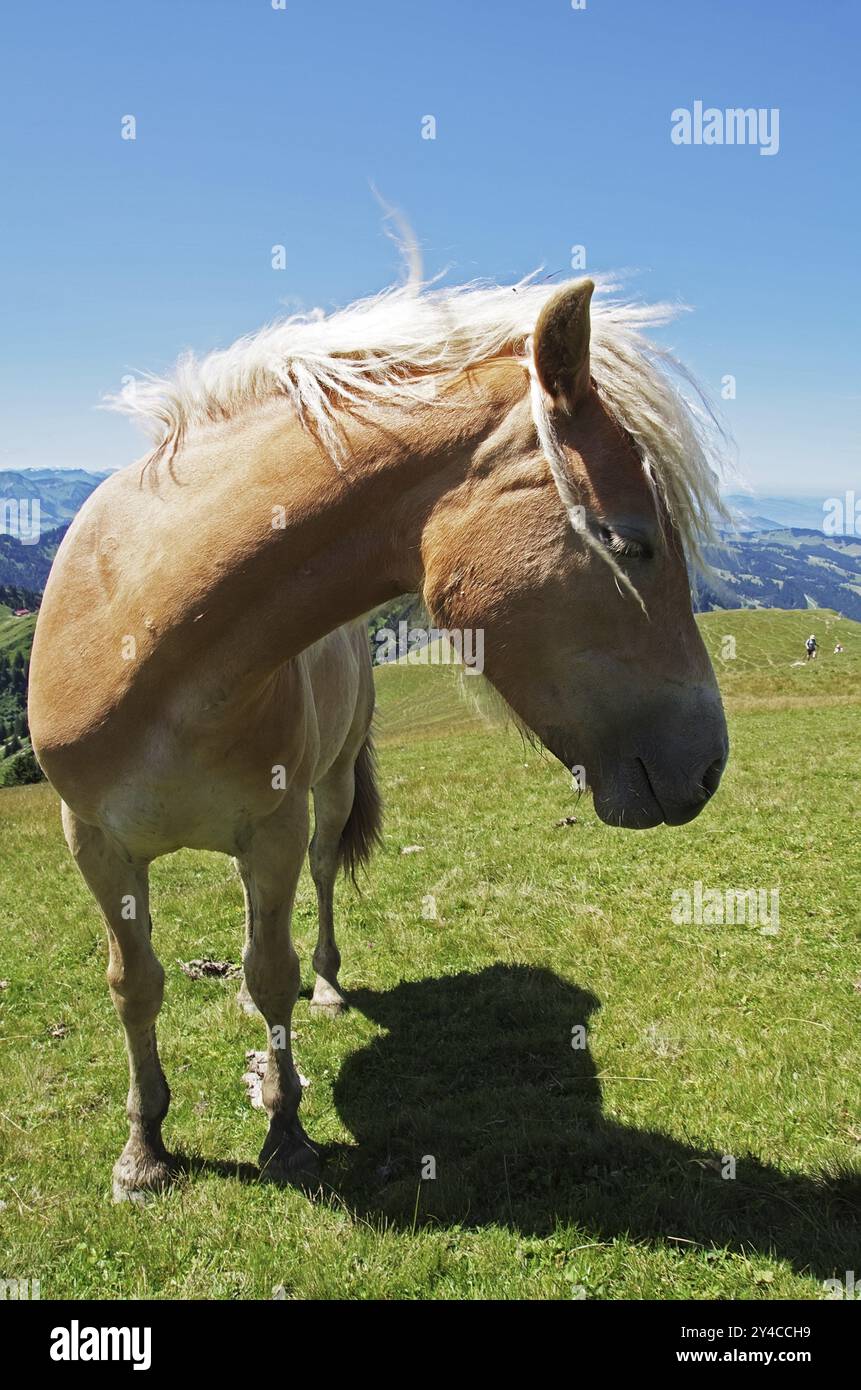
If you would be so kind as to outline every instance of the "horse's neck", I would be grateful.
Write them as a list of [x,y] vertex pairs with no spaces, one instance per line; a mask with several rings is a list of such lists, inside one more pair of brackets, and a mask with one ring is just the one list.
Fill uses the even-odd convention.
[[[466,383],[452,393],[450,404],[421,407],[371,423],[354,419],[343,421],[347,450],[340,470],[294,422],[274,413],[254,423],[239,452],[245,460],[240,495],[235,498],[236,534],[257,534],[252,556],[244,555],[223,587],[227,608],[255,616],[247,638],[254,668],[291,656],[340,626],[401,593],[418,590],[422,583],[422,536],[433,511],[465,482],[480,447],[523,389],[522,377],[507,369],[488,378],[486,388]],[[235,469],[236,441],[227,430],[217,447]]]

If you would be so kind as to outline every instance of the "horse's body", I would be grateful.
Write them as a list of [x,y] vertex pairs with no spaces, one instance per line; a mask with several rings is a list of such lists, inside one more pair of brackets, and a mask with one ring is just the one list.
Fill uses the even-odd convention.
[[[114,1173],[118,1196],[164,1183],[171,1172],[160,1129],[170,1099],[154,1043],[164,975],[151,945],[146,876],[151,860],[184,845],[234,854],[247,892],[246,985],[269,1026],[270,1050],[263,1097],[271,1122],[261,1159],[271,1177],[306,1177],[316,1158],[297,1119],[300,1090],[288,1045],[299,972],[288,929],[295,887],[308,842],[308,790],[314,788],[317,830],[310,854],[322,912],[315,1002],[338,1008],[337,953],[331,928],[331,894],[338,855],[350,865],[368,853],[379,823],[368,736],[374,697],[366,639],[355,618],[391,596],[422,588],[431,613],[447,628],[484,627],[486,673],[520,717],[564,763],[585,766],[602,818],[618,825],[678,824],[697,814],[717,784],[726,755],[725,729],[714,677],[693,620],[679,534],[691,534],[699,488],[710,497],[704,461],[656,462],[650,430],[661,411],[678,411],[666,429],[667,449],[699,447],[654,369],[640,363],[646,406],[639,435],[613,400],[610,368],[631,372],[639,341],[607,329],[603,393],[589,379],[589,282],[517,307],[467,306],[459,337],[450,312],[424,357],[400,330],[399,351],[351,345],[321,361],[318,348],[280,364],[266,338],[262,357],[203,365],[199,382],[154,408],[165,423],[170,468],[146,477],[136,466],[108,479],[80,512],[58,553],[40,613],[31,666],[30,726],[40,762],[63,799],[66,837],[108,923],[109,984],[125,1029],[130,1062],[130,1139]],[[529,396],[516,317],[531,315],[535,332]]]
[[[219,850],[236,856],[246,897],[246,976],[259,967],[263,992],[272,969],[264,930],[254,945],[255,914],[269,910],[261,892],[266,875],[274,875],[280,912],[288,913],[308,841],[308,793],[313,790],[315,829],[309,856],[318,899],[319,925],[312,1010],[334,1014],[344,1005],[337,980],[340,958],[334,935],[334,885],[339,866],[352,870],[369,856],[380,825],[371,740],[374,688],[366,624],[362,619],[336,628],[283,661],[284,647],[260,644],[260,603],[250,594],[246,604],[232,585],[226,613],[218,604],[218,574],[242,568],[245,554],[231,555],[222,515],[208,513],[192,456],[167,528],[158,494],[140,487],[140,469],[129,468],[109,479],[89,499],[61,547],[46,590],[35,663],[32,709],[38,729],[50,726],[55,743],[36,742],[63,799],[63,825],[70,848],[108,920],[111,948],[109,975],[120,1014],[130,1031],[130,1002],[124,990],[133,956],[139,973],[133,1011],[161,996],[163,974],[139,927],[150,931],[147,866],[153,859],[183,846]],[[167,1160],[156,1148],[157,1163],[137,1164],[130,1153],[117,1168],[115,1192],[136,1191],[160,1179]],[[127,569],[115,564],[116,549],[139,556],[146,585],[130,595]],[[156,1108],[167,1108],[168,1090],[159,1072],[150,1076]],[[258,668],[248,650],[263,658]],[[133,1164],[133,1182],[123,1181]]]

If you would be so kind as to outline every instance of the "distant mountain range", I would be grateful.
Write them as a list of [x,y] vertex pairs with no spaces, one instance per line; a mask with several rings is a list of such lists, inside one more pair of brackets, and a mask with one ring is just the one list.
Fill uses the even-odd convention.
[[754,496],[743,494],[728,494],[723,499],[730,511],[737,530],[741,533],[793,529],[821,531],[825,517],[824,501],[826,495],[807,497]]
[[41,534],[70,522],[92,491],[107,477],[107,473],[93,473],[79,469],[27,469],[17,470],[0,468],[0,534],[16,536],[22,533],[27,537],[32,534],[32,504],[38,501],[38,523]]
[[716,572],[700,584],[697,606],[702,612],[717,608],[777,608],[781,609],[830,608],[856,621],[861,621],[861,537],[829,537],[820,531],[787,527],[746,535],[724,535],[725,548],[711,547],[705,556]]

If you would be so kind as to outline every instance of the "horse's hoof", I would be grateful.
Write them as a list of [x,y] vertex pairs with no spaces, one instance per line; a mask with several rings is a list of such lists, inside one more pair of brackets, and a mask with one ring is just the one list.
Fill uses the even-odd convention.
[[112,1200],[115,1205],[130,1203],[134,1205],[144,1206],[152,1202],[165,1188],[128,1188],[115,1178],[112,1182]]
[[244,980],[242,985],[236,996],[236,1002],[241,1011],[248,1015],[258,1015],[259,1011],[246,986]]
[[138,1148],[127,1146],[114,1166],[112,1177],[112,1197],[115,1204],[128,1202],[141,1206],[171,1186],[177,1171],[167,1154],[160,1156],[144,1153]]
[[347,1003],[334,986],[327,984],[320,984],[316,987],[309,1005],[310,1015],[334,1018],[344,1013],[347,1008]]
[[335,1018],[345,1013],[347,1008],[346,1001],[341,998],[317,999],[311,999],[309,1006],[309,1011],[312,1016],[321,1017]]
[[263,1181],[271,1182],[277,1185],[298,1187],[307,1190],[316,1190],[320,1184],[321,1161],[319,1152],[303,1135],[300,1141],[293,1141],[288,1148],[284,1140],[273,1152],[265,1144],[259,1158],[260,1176]]

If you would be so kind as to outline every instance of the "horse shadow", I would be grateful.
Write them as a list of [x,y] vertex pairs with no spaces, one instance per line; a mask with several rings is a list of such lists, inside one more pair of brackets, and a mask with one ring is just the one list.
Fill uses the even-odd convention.
[[477,972],[399,984],[388,992],[351,991],[349,1003],[388,1031],[345,1061],[334,1087],[334,1104],[357,1145],[331,1145],[326,1151],[325,1186],[354,1212],[375,1224],[413,1230],[418,1226],[507,1227],[529,1236],[550,1236],[560,1223],[572,1223],[606,1242],[616,1237],[772,1256],[788,1261],[795,1271],[825,1279],[857,1267],[861,1245],[861,1175],[842,1172],[809,1175],[780,1170],[751,1156],[736,1155],[733,1178],[721,1151],[691,1147],[660,1132],[629,1127],[605,1117],[596,1066],[585,1043],[589,1019],[599,1005],[597,998],[545,969],[496,964]]

